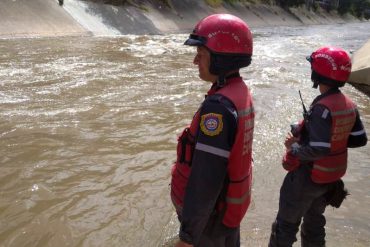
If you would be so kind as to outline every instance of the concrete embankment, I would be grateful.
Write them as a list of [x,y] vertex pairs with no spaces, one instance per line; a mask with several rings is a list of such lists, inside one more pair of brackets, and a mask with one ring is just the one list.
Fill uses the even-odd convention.
[[352,66],[352,72],[349,80],[351,84],[358,88],[365,93],[370,96],[370,40],[362,46],[358,51],[356,51],[352,58],[353,65]]
[[[271,6],[260,4],[243,4],[223,5],[216,8],[209,6],[202,0],[170,0],[170,6],[157,4],[152,1],[141,1],[140,7],[129,4],[115,6],[94,0],[64,0],[64,6],[59,6],[57,0],[0,0],[0,37],[23,37],[81,35],[153,34],[163,34],[185,32],[189,32],[198,20],[212,13],[229,13],[239,16],[247,22],[250,27],[275,26],[290,26],[358,22],[359,20],[352,16],[340,16],[335,13],[328,13],[322,10],[314,12],[303,8],[295,8],[287,11],[277,6]],[[353,71],[350,80],[353,85],[370,94],[370,40],[365,46],[355,53],[353,60]]]
[[62,8],[58,5],[58,1],[54,0],[0,0],[0,36],[5,37],[14,37],[45,36],[72,35],[88,34],[88,31],[79,24]]
[[[101,18],[101,22],[122,34],[161,34],[187,32],[193,28],[195,23],[202,18],[212,13],[230,13],[238,16],[246,21],[250,27],[275,26],[290,26],[320,24],[328,24],[352,22],[360,21],[351,15],[341,16],[335,13],[328,13],[322,10],[318,10],[317,12],[309,11],[304,8],[297,8],[287,11],[277,6],[273,6],[260,4],[241,4],[236,3],[232,5],[226,4],[215,8],[210,6],[203,0],[170,0],[170,6],[162,5],[157,2],[149,1],[141,1],[140,6],[134,6],[130,4],[126,4],[118,6],[114,6],[91,0],[84,1],[74,0],[64,0],[65,4],[64,8],[77,20],[87,29],[94,33],[99,33],[94,29],[94,25],[84,25],[84,20],[88,19],[88,15]],[[82,11],[75,12],[78,7]]]
[[208,14],[224,12],[234,14],[245,20],[251,27],[270,26],[287,26],[341,23],[359,20],[351,16],[341,17],[334,13],[327,13],[323,11],[312,12],[302,8],[292,9],[287,11],[277,6],[271,6],[260,4],[249,5],[243,4],[223,5],[216,8],[209,6],[202,0],[170,0],[171,6],[161,5],[152,1],[143,1],[139,7],[128,4],[114,6],[91,0],[64,0],[64,6],[59,6],[57,0],[0,0],[0,36],[49,36],[83,34],[91,33],[95,35],[140,34],[155,34],[187,32],[193,28],[195,22]]

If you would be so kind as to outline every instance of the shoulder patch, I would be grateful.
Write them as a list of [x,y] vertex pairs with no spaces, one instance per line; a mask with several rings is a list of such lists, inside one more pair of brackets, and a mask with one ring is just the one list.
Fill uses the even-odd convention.
[[213,136],[217,135],[222,131],[223,127],[222,115],[220,114],[213,113],[209,113],[201,116],[200,126],[201,130],[204,134],[209,136]]

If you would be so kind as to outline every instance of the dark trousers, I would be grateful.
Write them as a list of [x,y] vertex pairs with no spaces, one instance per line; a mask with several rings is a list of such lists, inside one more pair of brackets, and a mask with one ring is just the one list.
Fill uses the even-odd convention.
[[199,244],[196,245],[196,247],[240,247],[240,232],[239,228],[237,228],[225,235],[213,236],[209,236],[205,234],[202,235]]
[[[226,226],[222,223],[223,215],[225,213],[217,213],[215,210],[210,217],[203,232],[200,237],[199,243],[195,244],[194,247],[240,247],[240,227],[231,228]],[[181,210],[180,213],[178,211],[178,219],[181,224]]]
[[285,178],[282,186],[280,190],[279,209],[276,220],[272,226],[272,231],[269,244],[269,247],[291,247],[297,239],[296,236],[303,217],[303,222],[301,228],[301,237],[302,247],[321,247],[325,246],[325,227],[326,221],[323,214],[327,205],[324,195],[328,190],[330,185],[326,184],[318,184],[311,181],[310,174],[310,168],[305,165],[301,165],[298,169],[288,173]]
[[206,226],[204,231],[201,236],[199,243],[194,246],[196,247],[240,247],[240,227],[232,228],[226,227],[222,222],[223,214],[219,214],[215,212],[211,216]]

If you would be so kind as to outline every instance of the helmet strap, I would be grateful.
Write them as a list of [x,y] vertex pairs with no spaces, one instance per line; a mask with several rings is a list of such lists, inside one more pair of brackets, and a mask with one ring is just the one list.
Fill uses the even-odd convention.
[[225,74],[222,74],[218,76],[217,80],[216,84],[217,82],[217,87],[221,88],[225,86],[226,82],[226,78]]
[[318,85],[319,87],[319,82],[317,81],[312,81],[313,83],[312,88],[317,89]]
[[233,78],[240,77],[240,75],[239,71],[234,71],[236,72],[226,73],[221,74],[223,75],[218,76],[217,83],[216,83],[218,87],[222,87],[226,85],[227,80]]
[[317,73],[313,70],[312,71],[311,76],[311,80],[313,83],[313,84],[312,88],[317,89],[320,82],[320,79]]
[[319,84],[317,81],[313,81],[313,85],[312,88],[317,89]]
[[210,50],[210,66],[209,70],[212,74],[217,75],[225,75],[226,73],[231,71],[240,69],[240,68],[249,66],[251,62],[251,55],[247,55],[227,54],[223,54],[212,52]]
[[313,70],[312,69],[311,78],[311,79],[314,84],[313,83],[313,88],[317,88],[319,84],[324,84],[331,87],[337,87],[335,88],[343,87],[345,83],[346,82],[343,82],[331,79],[323,76],[319,74]]

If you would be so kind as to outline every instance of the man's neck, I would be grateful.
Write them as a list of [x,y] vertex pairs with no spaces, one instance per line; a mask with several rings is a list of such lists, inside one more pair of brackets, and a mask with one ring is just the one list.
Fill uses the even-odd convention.
[[328,86],[324,84],[319,84],[319,90],[321,94],[323,94],[330,90],[332,87]]

